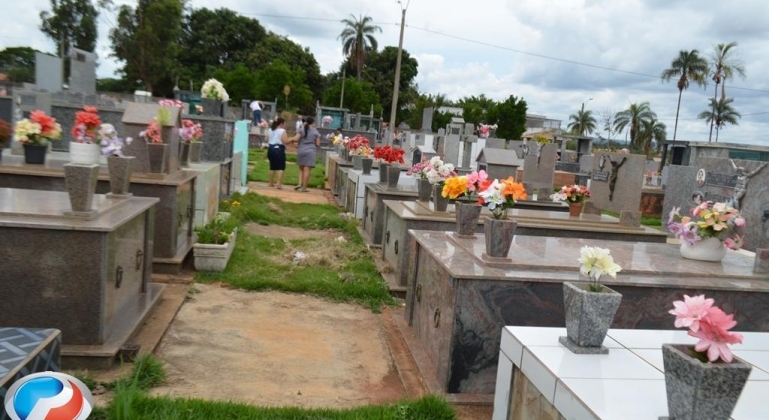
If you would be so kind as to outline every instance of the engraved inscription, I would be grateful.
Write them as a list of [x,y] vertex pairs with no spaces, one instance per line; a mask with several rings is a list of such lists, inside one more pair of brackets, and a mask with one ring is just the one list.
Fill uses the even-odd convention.
[[737,183],[737,174],[731,175],[715,172],[709,172],[708,170],[705,180],[705,185],[717,186],[721,187],[734,188]]
[[608,182],[610,173],[607,171],[594,171],[592,175],[592,181]]

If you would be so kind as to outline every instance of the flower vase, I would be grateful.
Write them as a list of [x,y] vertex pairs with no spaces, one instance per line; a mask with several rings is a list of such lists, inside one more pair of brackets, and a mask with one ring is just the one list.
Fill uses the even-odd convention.
[[364,157],[361,162],[362,162],[362,173],[365,175],[370,175],[373,165],[373,159],[368,157]]
[[93,213],[92,204],[98,178],[100,166],[95,164],[87,165],[70,163],[64,165],[65,181],[71,207],[71,212],[75,214]]
[[70,162],[74,164],[83,164],[87,165],[100,163],[101,149],[99,144],[83,143],[70,142],[69,144]]
[[393,189],[397,188],[399,179],[401,174],[400,167],[394,165],[390,165],[387,169],[387,187]]
[[189,151],[190,162],[197,163],[201,162],[201,155],[203,143],[198,141],[199,142],[191,142],[190,145],[190,153]]
[[584,203],[582,202],[570,202],[569,205],[569,212],[570,216],[575,217],[579,217],[581,214],[584,207]]
[[730,419],[736,404],[751,372],[752,366],[736,356],[731,363],[707,363],[693,357],[693,346],[685,345],[663,344],[662,349],[669,419],[693,420],[697,419],[724,420]]
[[161,174],[165,172],[169,153],[167,144],[161,143],[147,143],[148,160],[149,164],[150,173]]
[[487,256],[495,258],[507,258],[516,231],[517,223],[515,220],[507,219],[498,219],[491,217],[484,217],[484,233],[486,252]]
[[189,167],[190,157],[190,148],[191,144],[186,142],[180,142],[179,158],[179,162],[181,167]]
[[439,212],[446,212],[448,208],[449,198],[442,195],[443,185],[441,184],[437,184],[433,186],[433,191],[434,211]]
[[359,155],[352,155],[352,159],[353,169],[356,170],[362,170],[362,162],[363,156]]
[[481,205],[474,203],[467,203],[457,202],[455,206],[456,210],[457,231],[458,237],[469,238],[474,238],[480,215],[482,209]]
[[706,238],[692,245],[685,242],[681,243],[680,252],[681,256],[687,259],[711,262],[718,262],[722,260],[727,252],[727,248],[719,239],[710,237],[712,238]]
[[384,162],[380,162],[379,165],[379,183],[384,184],[388,183],[387,182],[387,170],[390,165],[389,164]]
[[563,282],[563,287],[565,322],[567,333],[567,337],[560,337],[559,342],[576,354],[608,354],[608,349],[603,346],[603,341],[619,307],[623,295],[601,284],[602,292],[594,292],[590,290],[590,284],[586,282],[582,283]]
[[353,158],[353,156],[350,150],[351,149],[346,149],[345,156],[345,160],[348,162],[352,162]]
[[425,203],[429,202],[433,191],[433,186],[428,179],[421,178],[417,180],[418,196],[417,201],[423,202]]
[[110,182],[110,193],[106,196],[117,198],[124,198],[129,196],[130,179],[133,167],[134,157],[114,156],[109,156],[107,159]]
[[25,144],[23,147],[24,151],[25,163],[30,164],[45,164],[46,154],[48,149],[48,145],[29,144]]

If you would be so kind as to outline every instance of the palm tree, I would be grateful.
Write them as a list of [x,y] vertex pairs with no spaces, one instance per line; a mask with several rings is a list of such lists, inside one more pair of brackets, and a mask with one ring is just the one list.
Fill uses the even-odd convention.
[[571,122],[568,124],[567,129],[572,133],[581,136],[591,133],[596,130],[597,121],[590,110],[581,110],[569,116]]
[[721,98],[717,100],[712,98],[708,100],[711,102],[710,107],[711,109],[701,112],[698,116],[699,119],[704,119],[707,123],[716,128],[716,143],[718,140],[718,132],[728,123],[734,125],[738,125],[738,120],[741,116],[731,105],[734,99],[732,98]]
[[614,123],[615,128],[618,133],[623,131],[625,128],[629,128],[630,142],[632,146],[637,146],[636,141],[637,135],[644,121],[648,121],[656,118],[656,114],[651,110],[648,102],[644,102],[642,103],[632,103],[628,109],[616,113]]
[[673,60],[670,68],[663,71],[661,76],[664,81],[668,81],[674,78],[678,78],[677,85],[679,91],[679,95],[674,128],[673,142],[676,140],[677,129],[682,93],[682,91],[689,87],[689,82],[694,81],[697,85],[706,86],[705,79],[708,73],[708,64],[706,60],[700,56],[698,50],[695,49],[690,51],[681,50],[678,57]]
[[637,138],[646,155],[650,157],[651,142],[655,140],[657,147],[658,152],[661,147],[661,143],[666,140],[667,133],[666,130],[667,129],[666,125],[655,118],[652,118],[648,120],[643,120],[639,128]]
[[340,22],[345,23],[345,27],[338,37],[342,41],[344,54],[355,63],[357,75],[357,80],[361,81],[361,73],[364,65],[366,49],[376,50],[378,46],[377,41],[373,35],[376,31],[382,32],[381,27],[372,24],[372,18],[368,16],[357,18],[351,14],[351,19],[344,19]]
[[[711,104],[713,107],[713,114],[716,114],[717,97],[719,84],[722,84],[721,91],[721,100],[726,101],[725,84],[727,79],[732,79],[736,73],[743,78],[745,77],[745,69],[741,61],[737,59],[731,51],[738,46],[737,42],[731,42],[727,44],[719,44],[715,46],[712,58],[713,72],[712,79],[715,83],[715,90],[713,100]],[[711,141],[712,137],[713,126],[711,123],[709,141]]]

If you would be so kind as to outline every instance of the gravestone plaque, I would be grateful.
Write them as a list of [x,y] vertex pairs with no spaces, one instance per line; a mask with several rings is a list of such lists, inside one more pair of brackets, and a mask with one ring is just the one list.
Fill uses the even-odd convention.
[[35,52],[35,76],[36,74],[35,84],[37,89],[53,93],[60,92],[63,84],[63,71],[61,58],[39,52]]
[[599,208],[618,213],[625,211],[635,212],[639,211],[642,192],[644,170],[646,157],[639,155],[612,153],[601,153],[596,155],[593,160],[591,190],[592,196],[591,201]]
[[[524,159],[522,182],[526,184],[532,189],[551,191],[553,187],[557,153],[556,145],[552,144],[545,144],[534,154],[528,154]],[[550,195],[543,193],[543,197]]]
[[506,149],[506,141],[505,139],[497,138],[488,138],[487,137],[485,146],[486,148],[497,149]]
[[431,106],[430,108],[424,108],[423,111],[421,130],[424,133],[432,133],[432,125],[434,110]]
[[[161,106],[156,104],[149,104],[130,102],[123,115],[122,122],[125,128],[125,133],[120,133],[125,137],[131,137],[135,140],[131,144],[124,147],[123,152],[126,156],[135,156],[133,171],[138,172],[149,172],[149,162],[146,141],[140,136],[140,132],[144,131],[156,115]],[[170,110],[170,124],[162,127],[163,142],[168,145],[169,158],[166,164],[166,173],[170,174],[179,170],[179,143],[178,132],[181,125],[181,107],[164,107]]]
[[71,92],[81,93],[87,95],[96,95],[96,55],[92,53],[72,47],[70,57],[70,67],[69,90]]

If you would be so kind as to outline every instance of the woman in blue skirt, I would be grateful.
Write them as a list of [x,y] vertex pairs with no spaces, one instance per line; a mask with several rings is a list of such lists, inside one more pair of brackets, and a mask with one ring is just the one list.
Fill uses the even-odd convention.
[[[286,165],[285,145],[295,141],[299,139],[300,135],[298,134],[290,138],[287,135],[284,126],[285,122],[283,118],[278,118],[272,123],[268,146],[267,156],[270,164],[269,179],[269,186],[282,189],[282,181]],[[272,181],[277,178],[275,183]]]

